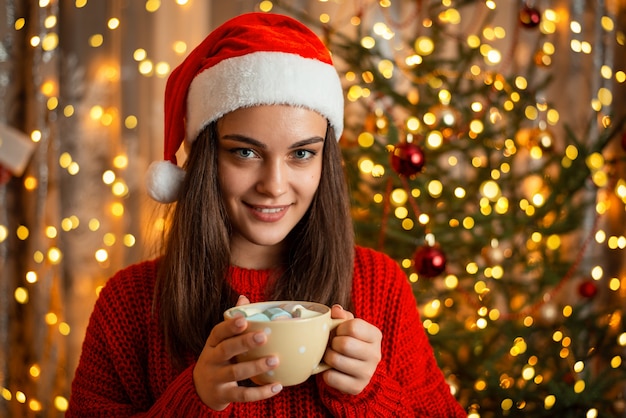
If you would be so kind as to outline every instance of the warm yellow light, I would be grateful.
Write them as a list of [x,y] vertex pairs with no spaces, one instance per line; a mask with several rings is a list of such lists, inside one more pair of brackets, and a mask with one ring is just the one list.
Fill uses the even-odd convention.
[[38,277],[36,272],[32,271],[28,271],[25,276],[27,282],[33,284],[31,283],[35,283],[38,281]]
[[147,59],[140,62],[138,68],[140,74],[145,75],[150,75],[153,71],[153,62]]
[[94,48],[101,47],[104,41],[104,37],[100,34],[95,34],[91,36],[90,36],[88,40],[89,45]]
[[471,262],[466,265],[466,271],[470,274],[476,274],[478,271],[478,266],[476,263],[472,262]]
[[470,127],[470,131],[475,134],[479,134],[483,132],[484,128],[484,125],[482,121],[476,119],[471,121],[469,127]]
[[388,60],[380,60],[377,66],[379,73],[385,78],[390,80],[393,76],[394,67],[395,67],[392,61]]
[[480,187],[481,194],[490,200],[495,201],[500,196],[501,192],[499,185],[494,181],[490,180],[483,183]]
[[36,399],[31,398],[28,403],[29,407],[29,409],[35,412],[38,412],[42,410],[43,408],[41,402]]
[[158,62],[155,67],[155,72],[158,78],[159,77],[165,77],[169,75],[170,71],[170,67],[169,63],[165,62],[161,61],[163,62]]
[[159,9],[161,5],[161,1],[159,0],[147,0],[145,5],[145,9],[149,12],[155,12]]
[[45,229],[45,236],[51,239],[55,238],[57,235],[57,229],[53,226],[47,226]]
[[40,376],[41,370],[38,364],[33,364],[29,369],[29,373],[32,377],[36,378]]
[[584,370],[585,366],[584,362],[582,361],[578,361],[574,363],[573,370],[578,373],[582,372]]
[[68,324],[65,322],[61,322],[59,325],[59,333],[65,336],[69,335],[71,330],[69,324]]
[[62,396],[56,396],[54,399],[54,405],[57,410],[62,412],[67,411],[69,404],[68,400],[64,397]]
[[127,167],[128,163],[128,159],[127,155],[123,154],[118,154],[120,155],[115,156],[113,160],[113,164],[115,167],[119,169],[123,169]]
[[434,51],[435,45],[432,39],[427,36],[419,36],[414,43],[414,48],[417,54],[424,56],[430,55]]
[[21,304],[25,304],[28,302],[29,298],[29,294],[27,289],[23,287],[17,287],[14,292],[14,297],[17,302]]
[[266,0],[259,2],[259,7],[260,11],[264,12],[268,12],[272,10],[273,6],[273,5],[272,1]]
[[121,217],[124,213],[125,209],[123,204],[119,202],[116,202],[111,205],[111,212],[114,216]]
[[486,390],[487,384],[484,380],[480,379],[476,381],[474,385],[475,390],[480,391]]
[[408,198],[408,194],[407,193],[404,189],[398,188],[392,191],[390,198],[392,202],[396,205],[403,205],[407,202]]
[[495,49],[491,49],[487,54],[485,58],[486,63],[490,65],[495,65],[500,63],[502,59],[502,55],[499,51]]
[[56,247],[50,247],[48,250],[47,257],[50,263],[55,265],[60,263],[63,255],[60,249]]
[[113,30],[117,29],[120,25],[120,21],[119,19],[114,17],[115,18],[110,18],[107,23],[107,25],[109,29]]
[[125,234],[123,238],[123,242],[126,247],[132,247],[134,246],[136,242],[136,238],[131,234]]
[[443,136],[441,132],[437,130],[432,130],[434,131],[429,132],[426,139],[426,143],[429,149],[437,149],[443,145]]
[[79,164],[73,161],[69,166],[67,170],[70,175],[76,175],[80,170]]
[[57,91],[57,85],[55,81],[51,80],[46,80],[48,81],[43,82],[40,88],[40,90],[45,96],[49,97],[56,93]]
[[366,36],[361,39],[361,46],[366,49],[372,49],[376,44],[376,42],[374,38],[370,36]]
[[128,186],[122,181],[117,181],[113,184],[112,189],[112,191],[115,196],[122,197],[128,195],[129,191]]
[[430,302],[425,304],[423,309],[424,315],[427,318],[432,318],[438,315],[441,307],[441,303],[439,300],[435,299]]
[[531,365],[527,365],[523,367],[522,372],[522,377],[523,379],[528,381],[533,379],[535,375],[535,371],[534,367],[530,366]]
[[103,182],[108,185],[112,184],[115,181],[116,177],[115,173],[111,170],[107,170],[103,173],[102,178]]
[[613,368],[617,368],[621,367],[622,363],[622,358],[619,356],[614,356],[611,360],[611,367]]
[[16,232],[18,239],[22,240],[26,240],[28,238],[29,234],[30,233],[28,228],[26,226],[22,225],[21,225],[17,228]]
[[444,280],[445,287],[448,289],[453,289],[457,288],[459,281],[458,282],[458,277],[454,275],[447,275]]
[[95,252],[95,257],[98,262],[103,262],[107,260],[108,258],[108,252],[104,249],[100,249]]
[[7,227],[4,225],[0,225],[0,243],[4,242],[7,238],[9,234]]
[[443,184],[438,180],[433,180],[429,182],[427,186],[429,194],[434,198],[438,197],[442,194],[443,190]]
[[47,325],[54,325],[58,322],[58,318],[56,314],[51,312],[50,312],[45,315],[44,319]]
[[25,19],[20,17],[21,18],[16,19],[14,26],[15,30],[18,31],[22,29],[25,25],[26,21]]
[[580,393],[584,391],[586,386],[584,381],[582,380],[578,380],[574,385],[574,392],[576,393]]

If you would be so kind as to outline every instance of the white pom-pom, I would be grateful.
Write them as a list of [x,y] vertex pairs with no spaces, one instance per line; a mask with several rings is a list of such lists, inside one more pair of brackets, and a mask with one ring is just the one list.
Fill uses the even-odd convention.
[[170,203],[177,200],[185,174],[184,170],[168,161],[157,161],[150,164],[146,176],[146,183],[147,191],[151,198],[161,203]]

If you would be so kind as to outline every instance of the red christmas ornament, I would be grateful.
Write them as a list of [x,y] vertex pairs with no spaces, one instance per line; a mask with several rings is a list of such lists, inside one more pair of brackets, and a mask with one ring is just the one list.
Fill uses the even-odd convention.
[[414,254],[413,259],[415,269],[419,275],[428,278],[436,277],[445,271],[446,261],[445,253],[437,246],[424,245],[418,248]]
[[539,10],[526,4],[522,8],[519,13],[519,20],[521,25],[526,28],[534,28],[538,26],[541,20],[541,14]]
[[578,292],[582,297],[590,299],[594,297],[597,293],[598,290],[596,285],[593,280],[588,280],[581,283],[578,288]]
[[425,162],[425,158],[423,150],[417,145],[413,143],[403,142],[394,147],[394,149],[391,155],[391,163],[392,167],[399,175],[410,176],[418,173],[423,169]]

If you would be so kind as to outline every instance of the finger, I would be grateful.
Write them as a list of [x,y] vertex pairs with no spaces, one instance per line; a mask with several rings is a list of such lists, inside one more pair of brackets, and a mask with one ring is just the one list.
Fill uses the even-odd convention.
[[338,304],[336,304],[331,307],[331,318],[336,319],[352,319],[355,317],[354,316],[351,312],[344,310],[342,306]]
[[273,383],[261,386],[248,387],[238,386],[236,383],[231,385],[224,385],[217,387],[211,392],[211,396],[205,402],[214,410],[220,411],[226,408],[230,403],[237,402],[248,402],[257,401],[269,398],[280,392],[283,388],[280,383]]
[[337,336],[350,336],[356,339],[369,343],[379,344],[382,339],[382,332],[375,326],[361,319],[357,318],[357,319],[346,321],[341,324],[337,327]]
[[231,402],[253,402],[269,398],[277,394],[284,388],[279,382],[256,387],[244,387],[240,386],[234,387],[230,396],[232,398]]
[[240,382],[273,370],[278,366],[279,361],[277,356],[268,356],[263,358],[235,363],[232,363],[228,366],[223,368],[222,376],[225,381],[236,382]]
[[324,356],[324,361],[335,370],[356,378],[364,377],[369,375],[369,363],[365,360],[370,360],[367,357],[364,359],[341,353],[332,349],[328,349]]
[[[266,343],[267,341],[267,335],[262,331],[258,332],[249,332],[231,337],[223,340],[218,344],[214,346],[209,345],[209,349],[213,351],[213,362],[228,362],[236,356],[251,350]],[[210,336],[206,344],[210,344]]]
[[[342,336],[338,336],[333,338],[330,349],[334,352],[343,357],[355,359],[364,362],[378,360],[380,349],[374,344],[369,343],[350,337]],[[333,353],[327,353],[330,355]]]
[[336,370],[331,369],[323,373],[323,379],[327,385],[347,394],[356,395],[360,393],[365,387],[370,380],[364,381],[360,380]]
[[243,316],[236,316],[236,317],[227,319],[214,327],[208,337],[206,344],[211,347],[215,347],[226,339],[236,336],[244,332],[248,324]]
[[250,300],[244,295],[240,295],[237,301],[236,306],[247,305],[245,304],[250,304]]

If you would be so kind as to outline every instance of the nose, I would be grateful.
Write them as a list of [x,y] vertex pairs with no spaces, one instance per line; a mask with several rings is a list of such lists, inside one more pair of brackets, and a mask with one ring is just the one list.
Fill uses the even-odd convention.
[[289,179],[288,168],[284,162],[280,160],[270,160],[265,163],[259,179],[256,186],[256,190],[260,193],[273,197],[278,197],[286,192]]

